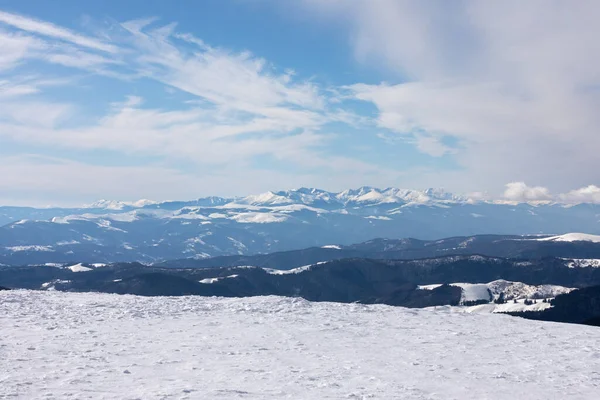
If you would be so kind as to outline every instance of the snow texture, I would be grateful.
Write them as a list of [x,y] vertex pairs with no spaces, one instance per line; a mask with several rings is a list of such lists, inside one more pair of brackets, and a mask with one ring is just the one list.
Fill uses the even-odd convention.
[[28,399],[40,398],[51,399],[364,399],[597,399],[600,382],[600,330],[594,327],[533,321],[507,316],[409,309],[379,305],[312,303],[296,298],[260,297],[237,299],[195,297],[159,298],[87,293],[0,291],[0,397]]

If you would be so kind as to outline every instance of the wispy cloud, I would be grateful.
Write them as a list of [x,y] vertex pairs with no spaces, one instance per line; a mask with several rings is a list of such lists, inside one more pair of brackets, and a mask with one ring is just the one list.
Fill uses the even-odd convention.
[[[312,109],[323,109],[325,101],[317,86],[309,82],[296,82],[290,73],[278,73],[270,67],[267,61],[248,52],[235,53],[221,49],[210,47],[189,34],[174,34],[175,26],[171,24],[159,26],[153,29],[149,26],[155,19],[126,22],[122,26],[132,33],[131,44],[137,53],[134,57],[143,73],[152,78],[219,105],[259,114],[263,108],[268,111],[271,107],[283,105]],[[177,42],[181,40],[195,44],[194,48],[188,48]]]
[[40,40],[27,36],[16,33],[8,32],[0,28],[0,47],[2,50],[0,53],[0,72],[2,72],[13,68],[31,55],[31,52],[39,50],[44,47],[44,43]]
[[62,27],[57,26],[51,23],[34,19],[16,14],[0,11],[0,23],[2,23],[24,31],[69,42],[87,48],[109,53],[114,53],[118,51],[118,48],[112,44],[106,43],[97,39],[78,34]]
[[[156,25],[156,17],[122,23],[120,27],[128,34],[118,35],[121,41],[111,46],[110,50],[122,49],[123,63],[137,76],[155,80],[197,97],[200,101],[197,106],[181,105],[181,111],[142,108],[137,104],[127,103],[101,118],[97,125],[63,129],[48,124],[54,118],[46,118],[44,123],[31,122],[28,126],[19,116],[17,107],[30,108],[28,104],[22,103],[5,112],[5,120],[1,133],[19,141],[45,142],[49,145],[85,148],[104,148],[129,152],[143,151],[155,154],[200,159],[204,162],[226,162],[237,157],[250,157],[263,154],[270,154],[276,157],[286,149],[294,149],[298,152],[308,151],[323,142],[324,138],[316,133],[328,121],[348,120],[352,114],[327,109],[326,99],[317,85],[307,81],[296,81],[290,71],[279,73],[265,60],[246,52],[237,53],[211,47],[190,34],[175,32],[176,24]],[[102,49],[101,44],[48,23],[4,13],[0,21],[51,38],[65,39],[74,44]],[[97,65],[115,62],[96,54],[60,51],[60,48],[44,56],[45,61],[94,72]],[[40,130],[40,124],[53,129],[50,133]]]

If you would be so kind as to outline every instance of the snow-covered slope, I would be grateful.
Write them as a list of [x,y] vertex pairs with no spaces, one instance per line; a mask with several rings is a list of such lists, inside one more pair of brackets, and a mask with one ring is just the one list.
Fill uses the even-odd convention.
[[600,259],[571,259],[568,265],[571,268],[600,268]]
[[[530,285],[520,282],[514,282],[500,279],[487,283],[450,283],[451,286],[456,286],[462,289],[462,295],[461,302],[488,301],[492,301],[498,299],[502,293],[506,301],[511,301],[517,300],[520,304],[526,299],[551,299],[559,295],[571,292],[574,289],[556,285]],[[430,290],[441,286],[440,284],[421,285],[419,289]],[[510,311],[502,309],[502,307],[495,312]]]
[[547,237],[538,239],[536,240],[545,241],[570,242],[581,241],[600,243],[600,235],[594,235],[582,233],[568,233],[562,235]]
[[0,293],[0,325],[3,331],[0,346],[0,387],[7,398],[31,399],[35,398],[150,399],[368,399],[539,399],[558,398],[597,399],[600,364],[600,330],[594,327],[539,322],[505,316],[457,313],[352,304],[310,303],[300,299],[269,297],[234,299],[190,297],[163,298],[47,292],[10,291]]
[[80,263],[67,267],[69,269],[73,272],[86,272],[94,270],[92,269],[94,268],[87,267]]

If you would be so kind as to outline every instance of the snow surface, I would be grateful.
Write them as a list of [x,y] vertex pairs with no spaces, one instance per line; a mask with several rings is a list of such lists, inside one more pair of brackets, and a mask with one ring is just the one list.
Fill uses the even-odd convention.
[[76,264],[68,267],[65,267],[73,272],[87,272],[92,270],[94,268],[90,268],[85,266],[80,263]]
[[567,233],[567,234],[549,237],[534,239],[540,241],[560,241],[564,242],[585,241],[597,243],[600,243],[600,235],[594,235],[582,233]]
[[543,302],[538,299],[536,303],[530,304],[525,304],[524,300],[517,300],[517,304],[512,300],[502,304],[497,304],[493,303],[476,305],[475,306],[465,307],[463,311],[470,313],[501,313],[512,312],[535,311],[542,311],[553,306],[548,302]]
[[[261,268],[268,273],[274,275],[280,275],[297,274],[311,270],[313,267],[329,263],[329,261],[321,261],[314,264],[307,265],[287,270],[282,270],[267,268]],[[252,268],[257,268],[255,267],[249,267]],[[238,268],[240,267],[235,267]]]
[[600,259],[568,259],[571,261],[567,264],[569,268],[600,268]]
[[219,281],[222,278],[216,277],[214,278],[206,278],[199,281],[199,283],[207,284],[211,284]]
[[453,283],[452,286],[456,286],[461,287],[462,291],[461,301],[463,302],[467,301],[486,300],[490,300],[490,294],[487,284],[481,284],[459,283]]
[[338,245],[323,245],[325,246],[321,246],[321,248],[326,249],[334,249],[341,250],[341,247]]
[[4,247],[8,250],[14,252],[32,251],[49,252],[55,252],[52,248],[52,246],[32,245],[24,245],[22,246],[16,246]]
[[597,399],[600,382],[600,329],[581,325],[547,323],[506,316],[409,309],[379,305],[312,303],[296,298],[260,297],[237,299],[194,297],[143,297],[90,293],[0,291],[0,397],[28,399],[87,399],[390,399]]
[[484,313],[488,314],[493,313],[522,312],[527,311],[542,311],[553,306],[548,302],[543,302],[537,299],[537,303],[529,304],[525,304],[525,300],[521,299],[516,302],[512,301],[512,300],[502,304],[488,303],[471,306],[440,306],[425,308],[429,310],[442,311],[457,313]]
[[284,214],[265,213],[253,212],[243,213],[238,214],[231,218],[232,219],[240,223],[277,223],[286,221],[289,217]]
[[239,276],[236,274],[232,274],[234,275],[231,275],[224,277],[206,278],[199,281],[199,283],[207,284],[211,284],[219,281],[224,279],[231,278],[235,278]]
[[382,220],[384,220],[388,221],[393,220],[390,218],[385,216],[368,216],[363,218],[367,219]]

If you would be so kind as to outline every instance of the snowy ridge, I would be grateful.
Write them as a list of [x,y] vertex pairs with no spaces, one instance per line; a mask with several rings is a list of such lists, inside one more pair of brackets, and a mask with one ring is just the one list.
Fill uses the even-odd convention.
[[207,284],[211,284],[217,282],[221,280],[231,278],[235,278],[239,276],[235,274],[234,274],[232,275],[231,275],[224,277],[206,278],[199,281],[199,283]]
[[[246,207],[250,206],[261,207],[272,207],[290,205],[303,205],[324,204],[337,205],[341,208],[350,204],[357,205],[397,204],[408,205],[427,204],[431,205],[440,204],[470,204],[474,201],[466,196],[456,195],[437,188],[432,188],[421,190],[394,188],[379,189],[374,187],[365,186],[357,189],[349,189],[339,192],[331,192],[314,188],[302,188],[275,192],[271,191],[243,197],[219,198],[209,197],[196,200],[209,206],[234,205],[238,207]],[[112,210],[123,210],[127,208],[139,208],[158,205],[165,203],[148,200],[141,200],[134,202],[128,202],[108,200],[99,200],[82,208],[88,208]]]
[[316,266],[323,265],[329,263],[328,261],[323,261],[313,264],[303,266],[288,270],[282,270],[266,268],[262,268],[268,273],[274,275],[278,275],[299,274],[308,271],[312,269]]
[[13,252],[38,251],[39,252],[52,252],[54,251],[51,246],[35,245],[24,245],[22,246],[9,246],[4,248],[7,250]]
[[74,265],[66,267],[68,269],[72,271],[73,272],[86,272],[94,270],[92,269],[94,268],[87,267],[80,263]]
[[565,259],[570,261],[567,264],[569,268],[600,268],[600,259]]
[[[92,271],[95,269],[100,268],[107,266],[107,264],[103,263],[92,263],[90,264],[84,263],[68,264],[54,263],[45,263],[40,266],[52,267],[60,269],[64,269],[69,270],[76,273],[82,273]],[[42,286],[42,289],[46,287]],[[61,283],[60,281],[57,283]]]
[[133,208],[141,208],[150,205],[158,204],[159,202],[154,201],[146,199],[142,199],[137,201],[132,202],[128,202],[111,200],[106,200],[102,199],[97,201],[93,203],[82,206],[82,208],[96,209],[115,210],[122,210],[128,207]]
[[534,240],[545,241],[569,242],[582,241],[589,242],[600,243],[600,235],[594,235],[582,233],[569,233],[561,235],[548,237],[536,239]]

